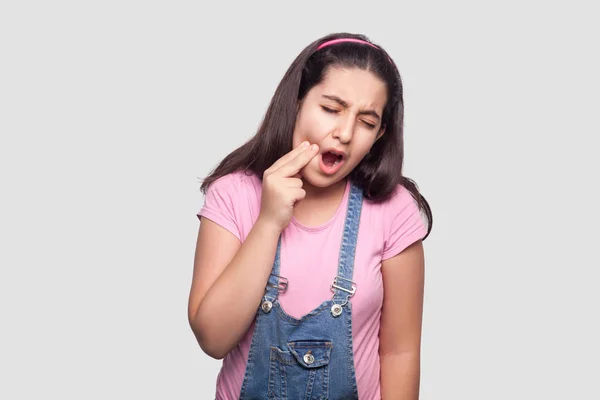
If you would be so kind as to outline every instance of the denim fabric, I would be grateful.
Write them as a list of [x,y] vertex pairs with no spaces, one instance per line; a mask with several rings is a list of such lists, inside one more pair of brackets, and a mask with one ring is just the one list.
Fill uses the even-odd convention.
[[[331,300],[326,301],[308,314],[299,319],[287,315],[278,302],[278,286],[282,284],[279,279],[281,239],[280,237],[271,275],[268,282],[262,304],[267,301],[271,307],[259,307],[240,396],[240,399],[289,399],[293,400],[310,399],[340,399],[349,400],[358,398],[353,356],[352,335],[352,308],[350,300],[351,294],[346,291],[332,287],[334,294]],[[339,258],[338,273],[335,284],[347,290],[352,288],[352,280],[355,250],[363,198],[362,191],[353,184],[350,191]],[[342,312],[336,317],[332,311],[333,304],[340,304]]]

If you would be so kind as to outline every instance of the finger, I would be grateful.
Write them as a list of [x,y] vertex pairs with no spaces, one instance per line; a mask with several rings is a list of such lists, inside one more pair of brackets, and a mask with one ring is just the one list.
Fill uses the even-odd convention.
[[318,153],[318,146],[314,143],[308,150],[299,154],[293,159],[285,164],[275,171],[277,175],[285,177],[290,177],[295,175],[315,157]]
[[272,173],[283,165],[296,157],[297,155],[302,153],[308,149],[310,144],[308,141],[304,141],[298,146],[277,160],[269,169]]
[[309,148],[309,142],[305,141],[295,148],[277,160],[274,164],[269,167],[267,171],[272,172],[276,171],[276,170],[289,161],[295,158],[299,154],[305,151]]
[[301,179],[297,178],[286,178],[285,181],[286,186],[290,188],[302,188],[303,184],[303,182]]
[[304,189],[298,188],[297,189],[293,189],[292,195],[293,195],[294,200],[294,204],[295,206],[297,202],[305,198],[306,196],[306,192]]

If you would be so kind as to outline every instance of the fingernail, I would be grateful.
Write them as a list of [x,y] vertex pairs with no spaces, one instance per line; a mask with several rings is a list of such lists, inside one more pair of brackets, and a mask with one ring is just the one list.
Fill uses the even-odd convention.
[[310,142],[306,141],[302,143],[302,147],[306,148],[309,147],[309,143]]
[[318,145],[314,144],[311,146],[311,150],[316,150],[318,147]]

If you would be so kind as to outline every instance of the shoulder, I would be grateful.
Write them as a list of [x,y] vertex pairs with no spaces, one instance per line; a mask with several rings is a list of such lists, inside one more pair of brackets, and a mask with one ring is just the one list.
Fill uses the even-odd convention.
[[387,216],[392,230],[399,228],[398,225],[403,225],[409,222],[412,224],[423,224],[424,221],[422,220],[421,211],[417,202],[410,191],[405,187],[401,185],[397,185],[396,189],[390,197],[383,204],[386,216]]
[[398,210],[406,208],[418,209],[418,203],[414,198],[412,194],[407,188],[402,185],[397,185],[395,190],[386,203],[388,209],[393,210]]
[[414,224],[424,223],[421,216],[421,211],[417,202],[409,190],[405,187],[399,184],[395,188],[391,195],[382,201],[365,200],[365,210],[370,215],[369,219],[372,221],[378,221],[383,230],[384,235],[387,237],[394,231],[405,228],[407,223]]
[[261,185],[260,179],[254,173],[246,171],[240,170],[225,175],[217,179],[209,185],[207,191],[212,190],[228,190],[239,189],[245,187],[252,186]]
[[390,196],[386,198],[386,200],[376,202],[368,200],[365,203],[374,211],[389,216],[389,213],[396,213],[407,208],[418,208],[418,205],[409,190],[402,185],[398,184]]
[[217,179],[210,184],[206,191],[206,196],[217,196],[226,197],[230,199],[237,199],[247,201],[249,197],[254,199],[257,195],[260,197],[262,186],[261,180],[253,173],[245,171],[237,171],[223,176]]
[[421,215],[421,211],[416,201],[413,197],[410,191],[401,185],[397,185],[394,191],[386,200],[379,202],[368,202],[374,213],[377,213],[377,219],[381,224],[384,244],[382,257],[384,260],[397,254],[416,241],[423,238],[426,233],[426,226]]
[[237,171],[218,178],[209,185],[206,191],[204,204],[198,215],[208,218],[226,228],[236,235],[242,242],[251,228],[260,208],[261,189],[262,185],[260,180],[256,175],[243,171]]

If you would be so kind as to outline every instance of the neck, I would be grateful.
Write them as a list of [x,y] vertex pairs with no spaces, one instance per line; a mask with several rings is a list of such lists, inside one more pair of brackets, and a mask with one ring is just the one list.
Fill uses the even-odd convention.
[[309,203],[312,200],[337,199],[342,197],[346,186],[347,178],[345,178],[327,187],[317,187],[312,185],[304,179],[303,182],[303,188],[306,192],[306,196],[304,200],[308,200]]
[[307,192],[305,198],[294,205],[294,216],[298,221],[306,226],[319,226],[332,218],[339,206],[345,190],[347,180],[344,179],[328,187],[317,187],[310,184],[304,179],[303,189]]

